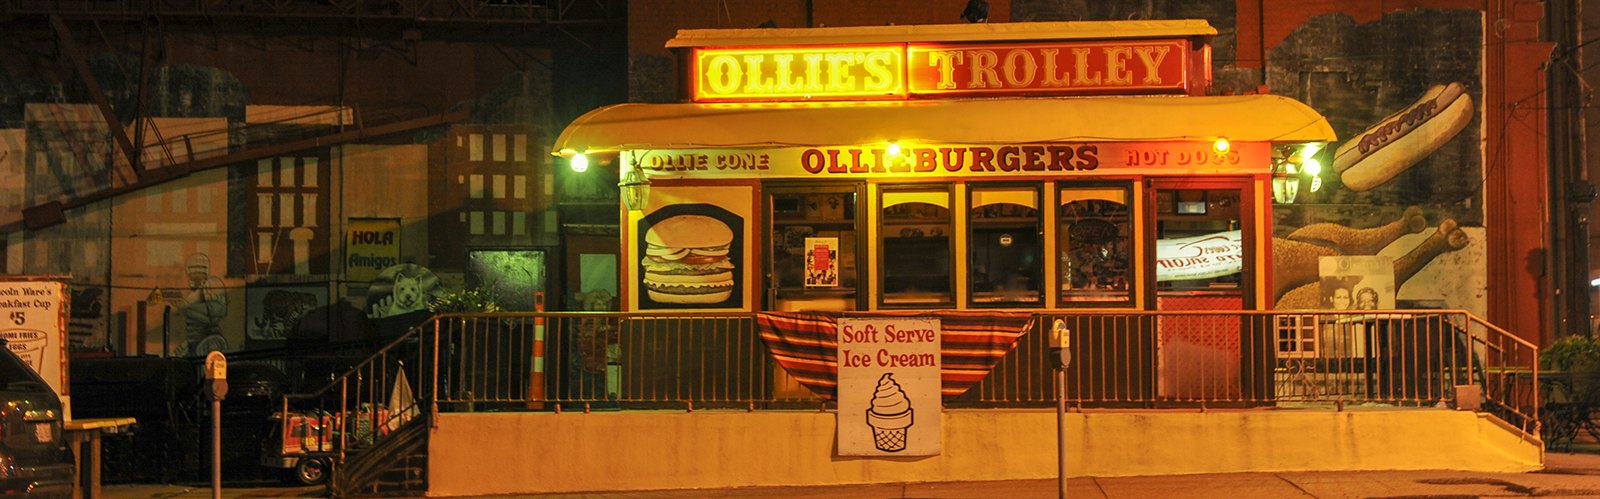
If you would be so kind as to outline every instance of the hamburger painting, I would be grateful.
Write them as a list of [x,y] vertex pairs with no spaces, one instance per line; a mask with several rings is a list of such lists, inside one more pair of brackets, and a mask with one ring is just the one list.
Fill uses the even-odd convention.
[[674,308],[730,308],[742,306],[737,255],[741,246],[742,219],[712,205],[690,204],[668,206],[646,217],[641,224],[639,275],[641,308],[669,309]]

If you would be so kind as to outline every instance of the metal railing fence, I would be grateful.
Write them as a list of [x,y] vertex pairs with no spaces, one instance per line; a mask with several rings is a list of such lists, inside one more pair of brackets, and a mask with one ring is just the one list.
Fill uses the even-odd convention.
[[[982,382],[948,405],[971,407],[1045,406],[1056,400],[1047,354],[1047,328],[1059,319],[1070,329],[1075,360],[1068,370],[1067,400],[1077,406],[1106,406],[1265,405],[1302,403],[1424,405],[1454,404],[1458,386],[1478,387],[1483,401],[1521,426],[1537,418],[1532,379],[1538,348],[1463,311],[1433,310],[1385,311],[1364,314],[1312,311],[1106,311],[1058,310],[1038,313],[1032,327]],[[778,407],[821,400],[794,382],[771,358],[756,330],[754,314],[660,314],[583,312],[440,316],[437,322],[440,384],[434,399],[451,410],[514,409],[550,404],[624,407]]]
[[[1394,310],[1363,313],[1308,311],[1136,311],[1051,310],[1036,313],[1030,328],[982,381],[945,406],[975,408],[1050,407],[1056,398],[1048,356],[1048,331],[1058,319],[1069,329],[1074,360],[1067,370],[1066,400],[1074,407],[1162,407],[1330,405],[1462,406],[1490,412],[1532,436],[1539,433],[1538,347],[1461,310]],[[321,413],[331,415],[332,437],[301,450],[343,457],[344,451],[371,444],[410,418],[439,411],[484,411],[736,408],[746,410],[795,408],[826,409],[830,404],[790,378],[768,352],[752,313],[695,313],[691,314],[559,312],[541,313],[448,314],[437,316],[400,337],[317,393],[285,396],[283,414]],[[283,431],[297,435],[292,424],[286,416]]]

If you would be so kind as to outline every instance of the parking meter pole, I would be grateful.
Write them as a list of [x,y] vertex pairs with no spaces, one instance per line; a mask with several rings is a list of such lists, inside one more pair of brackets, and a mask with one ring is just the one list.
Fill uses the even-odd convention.
[[1058,470],[1059,474],[1058,483],[1058,498],[1067,499],[1067,479],[1068,475],[1067,460],[1066,417],[1066,398],[1065,394],[1066,376],[1065,369],[1060,368],[1056,370],[1057,391],[1056,396],[1058,404],[1057,409],[1058,451]]
[[213,398],[211,404],[212,433],[211,437],[212,441],[212,468],[211,472],[212,494],[213,499],[221,499],[221,406],[221,398]]
[[171,307],[168,305],[163,307],[162,332],[162,342],[163,348],[161,357],[165,358],[172,355],[170,347],[170,335]]
[[207,394],[211,401],[210,407],[212,424],[211,441],[212,461],[211,478],[213,499],[221,499],[221,469],[222,465],[221,454],[221,402],[226,396],[228,389],[226,377],[227,365],[225,355],[218,351],[212,351],[206,356],[203,374],[209,389]]
[[1056,380],[1058,451],[1058,497],[1064,499],[1068,497],[1067,487],[1068,473],[1067,456],[1068,452],[1066,422],[1066,369],[1071,363],[1070,333],[1063,319],[1057,318],[1052,325],[1050,335],[1050,349],[1051,363],[1056,371]]

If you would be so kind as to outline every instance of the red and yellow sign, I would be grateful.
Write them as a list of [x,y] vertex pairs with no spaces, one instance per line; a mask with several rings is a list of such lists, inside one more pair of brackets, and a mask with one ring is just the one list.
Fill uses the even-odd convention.
[[811,100],[874,100],[953,95],[1015,95],[1116,93],[1173,93],[1187,90],[1192,51],[1188,40],[1173,39],[1094,42],[932,44],[926,43],[797,47],[698,48],[692,53],[692,95],[696,102]]
[[1236,143],[1227,153],[1215,153],[1210,142],[1106,142],[1102,143],[1043,143],[1004,145],[937,144],[903,146],[901,154],[890,154],[887,147],[798,147],[769,149],[624,151],[627,163],[640,165],[650,178],[837,178],[860,177],[1007,177],[1140,174],[1270,173],[1270,149],[1267,143]]
[[700,49],[695,51],[693,69],[693,94],[696,101],[724,101],[905,98],[905,78],[904,45],[738,49]]
[[1090,93],[1102,91],[1182,91],[1185,87],[1188,46],[1186,42],[1174,40],[1106,43],[973,45],[914,45],[908,48],[908,82],[912,93],[917,95],[948,94]]

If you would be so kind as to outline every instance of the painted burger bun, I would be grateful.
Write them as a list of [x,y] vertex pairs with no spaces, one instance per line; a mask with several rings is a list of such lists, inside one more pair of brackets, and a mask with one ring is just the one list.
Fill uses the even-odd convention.
[[665,219],[651,226],[645,234],[645,256],[641,262],[644,274],[644,286],[651,300],[665,304],[711,304],[725,302],[733,292],[735,266],[727,259],[734,234],[726,224],[714,218],[698,215],[680,215]]

